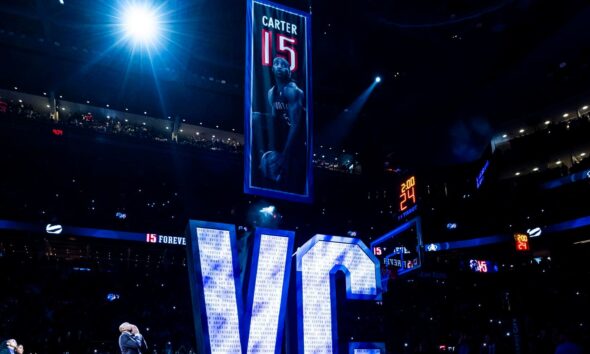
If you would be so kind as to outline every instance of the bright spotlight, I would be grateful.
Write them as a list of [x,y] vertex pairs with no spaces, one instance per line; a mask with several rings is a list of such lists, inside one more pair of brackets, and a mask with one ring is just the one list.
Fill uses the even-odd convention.
[[121,18],[121,25],[124,31],[126,38],[132,41],[136,44],[147,45],[152,45],[157,42],[160,31],[161,19],[155,8],[152,8],[144,4],[131,4],[123,10]]
[[378,76],[375,78],[375,82],[378,83],[382,82],[381,81],[381,77],[379,76]]

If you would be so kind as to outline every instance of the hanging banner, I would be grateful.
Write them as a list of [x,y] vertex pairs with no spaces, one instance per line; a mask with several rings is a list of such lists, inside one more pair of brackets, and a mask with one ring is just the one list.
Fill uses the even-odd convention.
[[310,202],[312,197],[312,135],[310,42],[311,38],[310,26],[311,22],[310,14],[266,1],[248,0],[247,9],[246,73],[245,82],[245,167],[244,190],[247,193],[296,201]]

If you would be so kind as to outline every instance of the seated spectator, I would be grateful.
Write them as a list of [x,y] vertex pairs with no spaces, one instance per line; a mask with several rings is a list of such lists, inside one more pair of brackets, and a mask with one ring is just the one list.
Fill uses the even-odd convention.
[[15,354],[16,349],[18,345],[15,339],[9,339],[1,343],[0,346],[0,354]]

